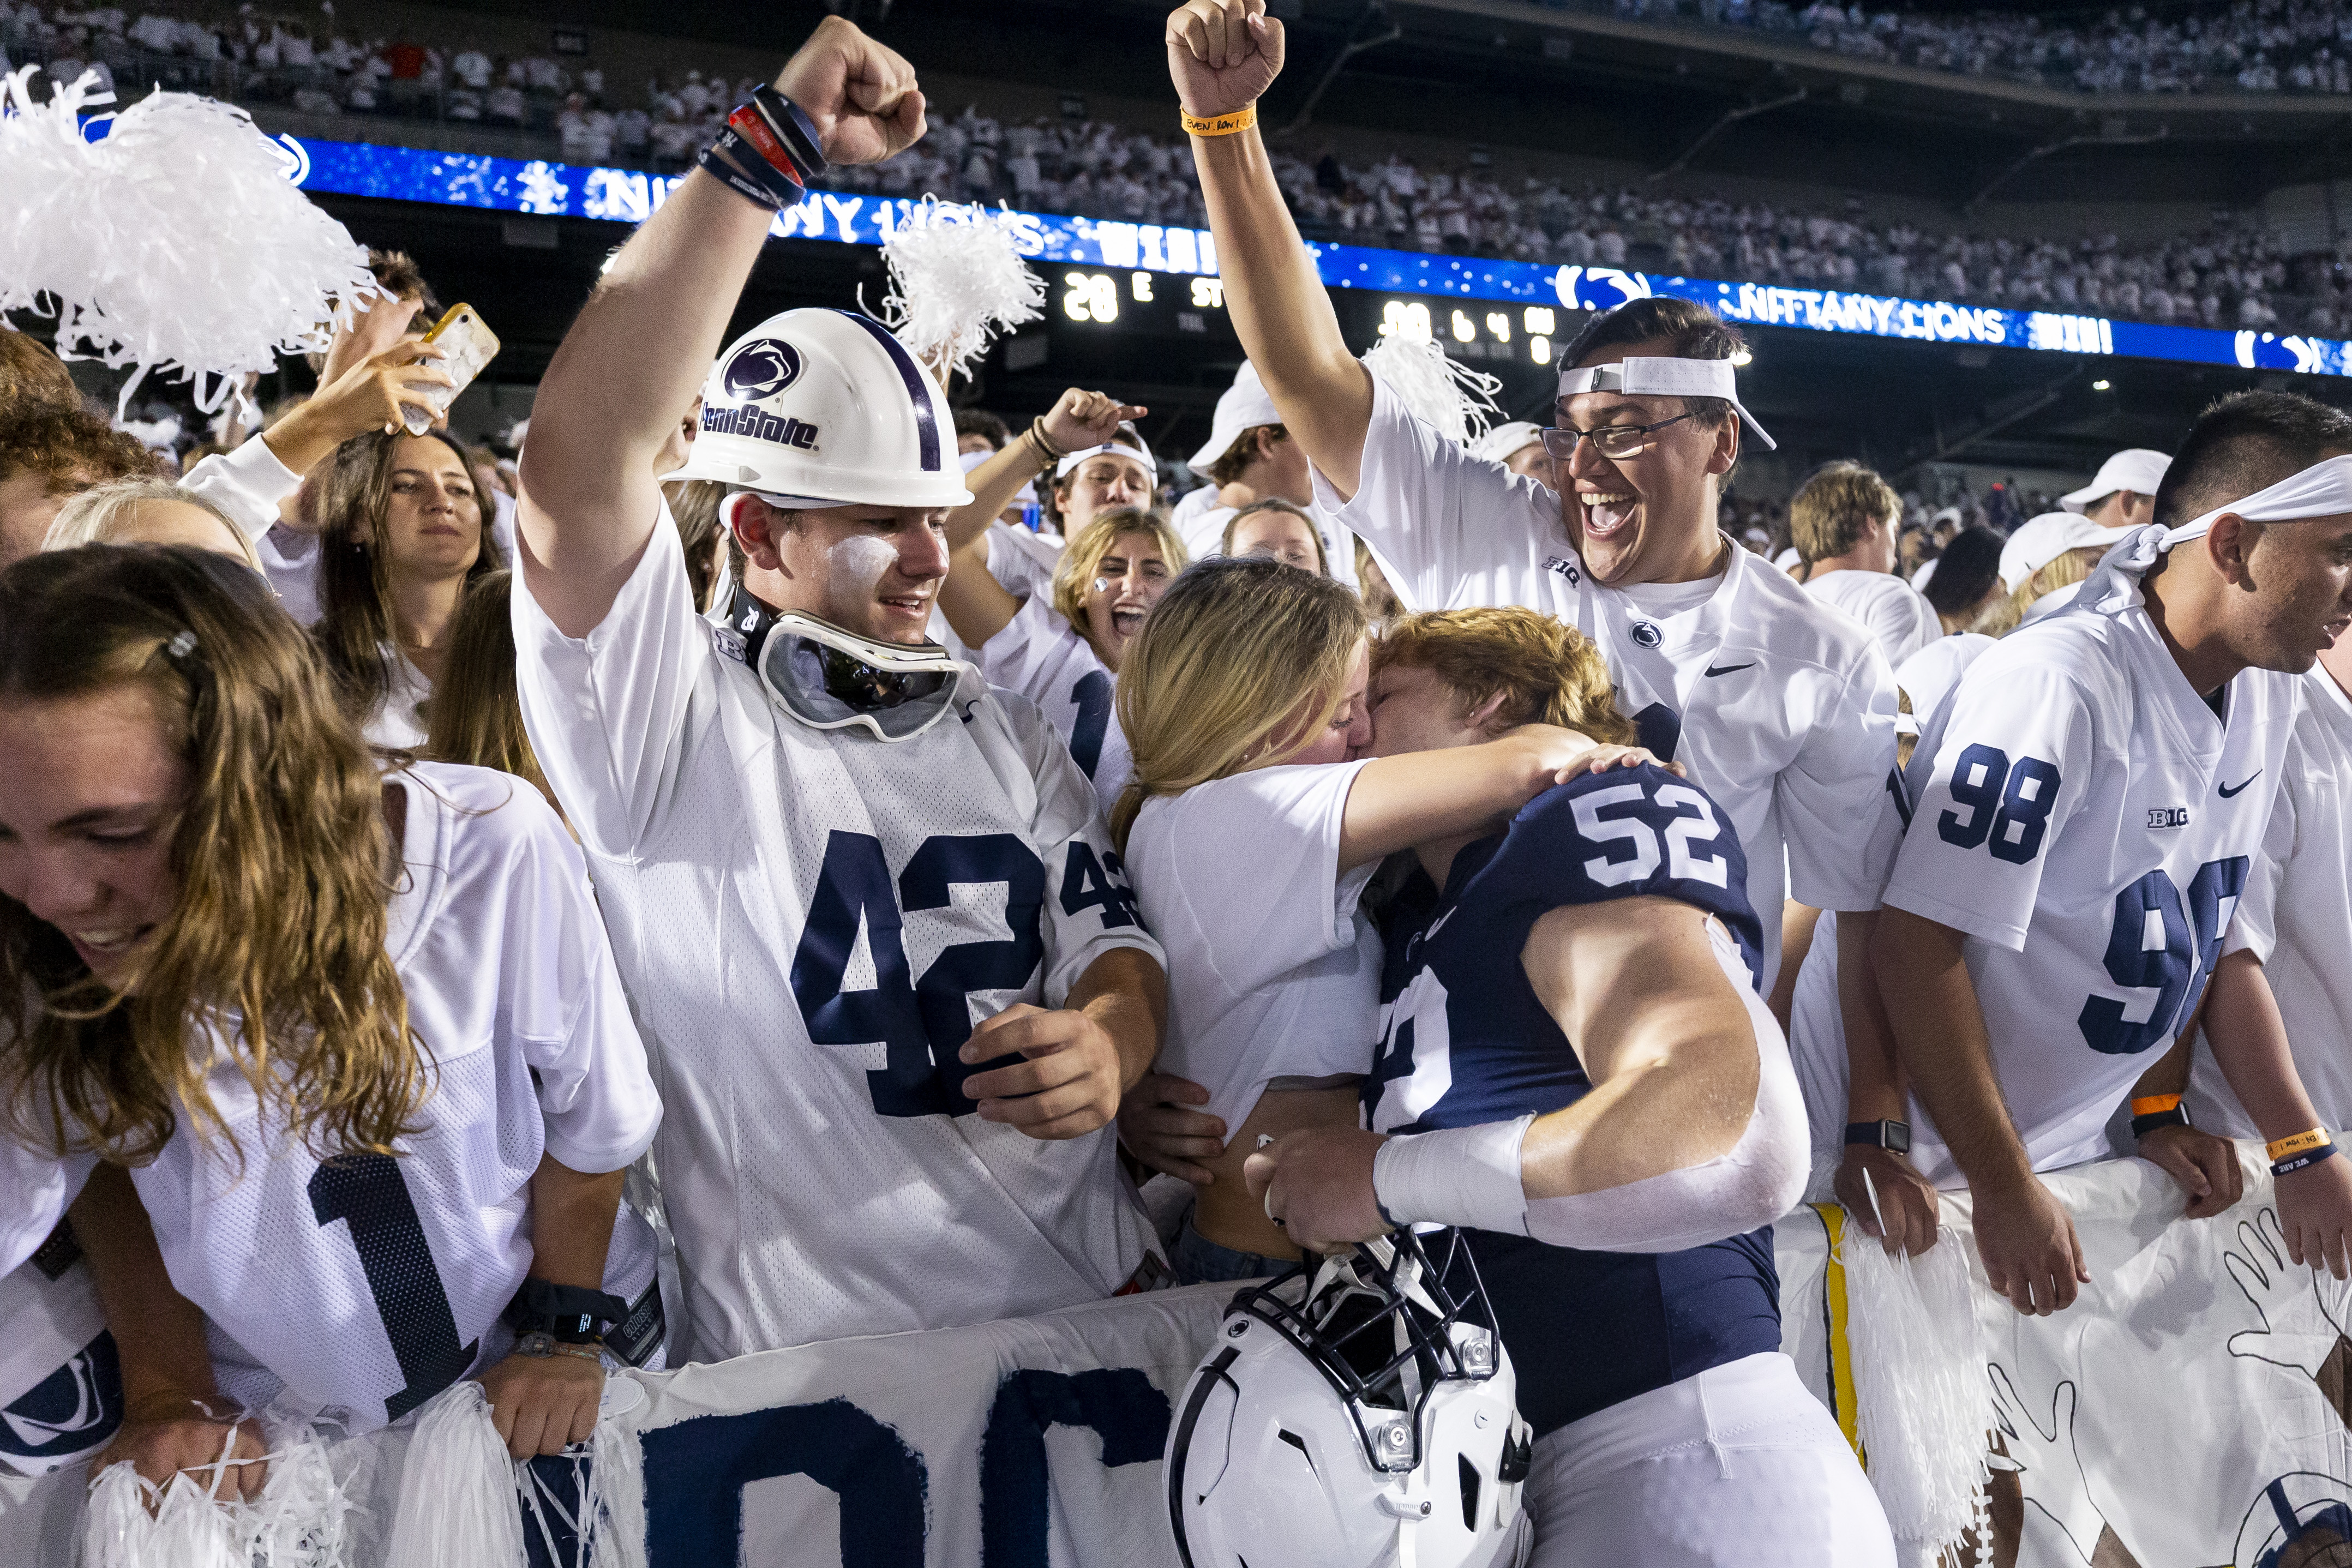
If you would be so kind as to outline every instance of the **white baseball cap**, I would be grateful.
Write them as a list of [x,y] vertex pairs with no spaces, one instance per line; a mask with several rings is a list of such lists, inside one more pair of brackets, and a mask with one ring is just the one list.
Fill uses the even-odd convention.
[[1502,464],[1528,445],[1541,442],[1541,427],[1530,422],[1510,422],[1489,431],[1469,446],[1471,456]]
[[2169,455],[2151,449],[2124,449],[2106,457],[2091,484],[2061,497],[2061,506],[2065,511],[2078,514],[2115,493],[2126,490],[2154,497],[2172,460]]
[[2042,567],[2074,549],[2109,546],[2134,531],[2127,528],[2105,528],[2074,511],[2043,513],[2023,524],[2011,535],[2003,546],[1999,569],[2005,589],[2011,592]]
[[1244,359],[1231,386],[1220,396],[1213,414],[1212,431],[1207,442],[1187,460],[1187,466],[1204,476],[1212,465],[1223,456],[1244,432],[1256,427],[1282,423],[1281,416],[1253,364]]

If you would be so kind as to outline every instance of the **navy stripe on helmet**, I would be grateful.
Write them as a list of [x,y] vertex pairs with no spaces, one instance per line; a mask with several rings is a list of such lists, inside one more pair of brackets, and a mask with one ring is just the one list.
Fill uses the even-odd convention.
[[913,404],[918,429],[920,465],[924,472],[941,472],[941,442],[929,390],[929,375],[889,331],[871,318],[844,309],[841,313],[871,334],[891,357]]

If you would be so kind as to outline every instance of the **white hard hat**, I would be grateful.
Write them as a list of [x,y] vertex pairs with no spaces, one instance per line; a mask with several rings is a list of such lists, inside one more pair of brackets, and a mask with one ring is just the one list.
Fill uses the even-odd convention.
[[1510,422],[1489,431],[1470,445],[1471,456],[1503,464],[1528,444],[1539,443],[1542,438],[1542,427],[1529,422]]
[[2003,545],[1999,569],[2005,588],[2012,592],[2038,570],[2074,549],[2111,545],[2132,531],[2127,528],[2104,528],[2074,511],[2043,513],[2020,526]]
[[2124,489],[2153,498],[2172,462],[2168,455],[2150,449],[2126,449],[2108,455],[2089,485],[2061,497],[2061,507],[2069,512],[2082,514],[2092,505]]
[[952,415],[935,380],[880,323],[843,309],[800,308],[772,317],[740,338],[720,356],[704,387],[700,430],[684,466],[661,479],[711,479],[802,505],[866,505],[929,508],[959,506],[972,499],[955,461]]
[[1453,1269],[1432,1264],[1410,1232],[1360,1247],[1355,1256],[1321,1259],[1234,1298],[1217,1338],[1183,1393],[1164,1455],[1164,1479],[1178,1557],[1186,1568],[1243,1568],[1249,1563],[1314,1568],[1404,1563],[1419,1568],[1509,1568],[1529,1538],[1520,1496],[1531,1457],[1532,1434],[1515,1408],[1515,1377],[1480,1289],[1464,1301],[1443,1288]]
[[1213,413],[1212,432],[1206,443],[1187,460],[1187,466],[1204,476],[1212,465],[1223,456],[1245,430],[1282,423],[1281,416],[1253,363],[1244,360],[1231,386],[1220,396]]

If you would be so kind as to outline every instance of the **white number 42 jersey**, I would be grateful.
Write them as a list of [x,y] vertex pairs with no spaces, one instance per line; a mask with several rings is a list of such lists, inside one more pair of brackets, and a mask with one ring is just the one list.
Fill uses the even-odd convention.
[[[2248,669],[2226,685],[2222,718],[2189,686],[2143,607],[2111,613],[2078,607],[2013,632],[1975,663],[1926,724],[1906,779],[1913,810],[1884,902],[1963,932],[1965,960],[1984,1017],[2001,1092],[2038,1171],[2106,1155],[2104,1124],[2185,1023],[2218,956],[2270,813],[2298,702],[2297,676]],[[1914,1158],[1932,1181],[1958,1178],[1942,1142],[1915,1103]]]

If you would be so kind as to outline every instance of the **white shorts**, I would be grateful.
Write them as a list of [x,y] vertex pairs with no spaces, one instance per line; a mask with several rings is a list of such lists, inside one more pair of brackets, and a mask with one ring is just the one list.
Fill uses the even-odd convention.
[[1895,1546],[1879,1502],[1833,1419],[1802,1384],[1788,1355],[1776,1352],[1751,1355],[1634,1397],[1564,1427],[1537,1441],[1524,1499],[1536,1530],[1530,1568],[1895,1568]]

